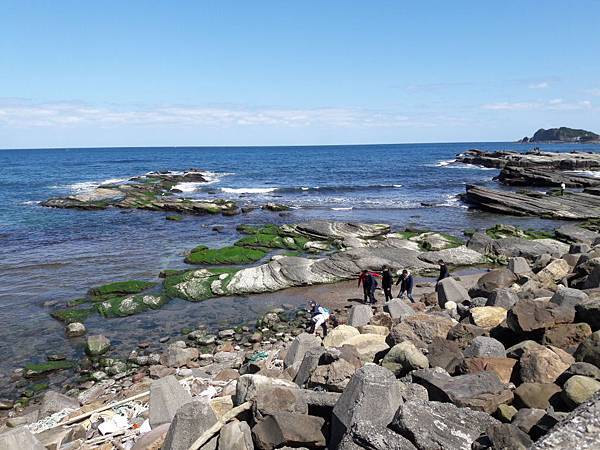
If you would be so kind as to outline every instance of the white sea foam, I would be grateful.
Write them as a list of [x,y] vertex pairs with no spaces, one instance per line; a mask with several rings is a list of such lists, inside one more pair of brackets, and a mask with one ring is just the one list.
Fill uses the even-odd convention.
[[273,192],[277,190],[277,188],[222,188],[221,191],[225,193],[240,194],[254,194],[269,193]]
[[311,188],[306,187],[302,187],[301,190],[303,191],[307,191]]
[[79,194],[90,192],[99,187],[102,186],[121,183],[127,181],[127,178],[111,178],[111,179],[91,181],[80,182],[71,184],[64,186],[52,186],[52,188],[58,189],[62,189],[66,188],[70,191]]
[[393,187],[396,188],[400,188],[404,185],[400,184],[394,184]]
[[40,201],[25,201],[20,204],[27,205],[34,205],[39,204],[42,202]]
[[206,183],[200,182],[181,182],[183,183],[179,183],[172,188],[183,192],[193,192]]
[[444,160],[438,161],[435,165],[435,166],[440,167],[444,167],[452,164],[456,162],[458,160],[454,159],[449,159],[451,160]]
[[331,210],[338,211],[346,211],[353,210],[353,207],[332,207]]

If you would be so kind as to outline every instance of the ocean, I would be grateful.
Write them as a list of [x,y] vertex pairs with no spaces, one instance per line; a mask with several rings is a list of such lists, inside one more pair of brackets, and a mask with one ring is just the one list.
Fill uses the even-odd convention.
[[[160,270],[183,268],[183,252],[199,244],[215,247],[229,244],[240,237],[234,229],[241,223],[291,223],[315,219],[388,223],[399,229],[409,224],[459,235],[464,229],[484,228],[498,222],[513,223],[526,227],[552,227],[555,222],[538,219],[501,216],[468,209],[457,198],[469,183],[497,185],[491,180],[499,171],[451,163],[457,154],[469,149],[527,151],[533,146],[513,143],[451,143],[437,144],[282,147],[32,149],[0,151],[0,332],[0,377],[30,361],[43,361],[49,353],[59,353],[70,357],[81,353],[84,340],[66,340],[63,326],[48,315],[53,306],[82,296],[90,287],[109,282],[130,279],[155,280]],[[85,211],[43,208],[38,203],[50,197],[86,192],[103,183],[115,182],[152,171],[184,169],[197,168],[205,171],[210,182],[206,184],[187,184],[179,186],[189,197],[234,199],[242,204],[257,205],[274,202],[292,206],[292,210],[282,214],[258,210],[233,217],[211,216],[190,216],[179,222],[167,221],[163,212],[115,210]],[[105,333],[116,343],[152,339],[159,335],[177,334],[180,328],[201,323],[211,327],[249,323],[268,308],[283,302],[302,302],[301,298],[292,298],[283,292],[272,295],[216,299],[201,303],[171,302],[161,310],[121,319],[93,319],[86,323],[90,333]],[[538,145],[543,150],[564,151],[599,151],[596,145]],[[219,233],[212,228],[218,225],[223,227]]]

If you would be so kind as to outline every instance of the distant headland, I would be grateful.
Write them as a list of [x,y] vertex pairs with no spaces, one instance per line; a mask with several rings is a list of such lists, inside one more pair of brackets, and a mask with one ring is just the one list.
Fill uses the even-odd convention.
[[531,138],[525,137],[519,141],[523,143],[538,142],[555,142],[578,143],[600,143],[600,135],[593,132],[581,129],[574,129],[566,127],[559,127],[561,128],[541,129],[537,130]]

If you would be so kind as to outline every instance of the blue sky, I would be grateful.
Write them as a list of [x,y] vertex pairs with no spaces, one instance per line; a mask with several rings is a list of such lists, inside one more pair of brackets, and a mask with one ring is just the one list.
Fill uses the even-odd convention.
[[0,21],[0,148],[102,146],[201,145],[280,145],[476,141],[504,141],[530,135],[539,127],[572,126],[600,132],[600,41],[598,34],[599,1],[417,1],[196,1],[3,1]]

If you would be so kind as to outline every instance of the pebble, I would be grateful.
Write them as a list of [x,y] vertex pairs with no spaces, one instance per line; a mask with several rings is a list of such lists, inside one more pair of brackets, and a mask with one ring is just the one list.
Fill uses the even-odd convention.
[[66,356],[62,354],[51,354],[47,356],[47,360],[50,361],[61,361],[66,359]]
[[150,343],[148,342],[142,342],[138,344],[138,347],[141,349],[145,349],[149,347],[150,345]]
[[166,337],[161,337],[159,340],[160,343],[165,343],[169,341],[170,339],[170,337],[168,336],[164,336]]

